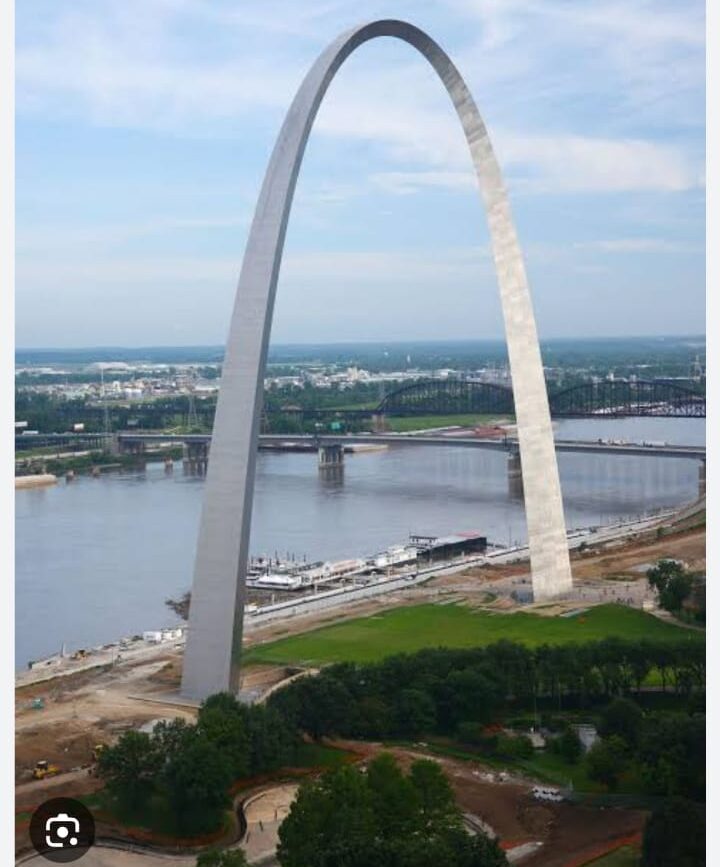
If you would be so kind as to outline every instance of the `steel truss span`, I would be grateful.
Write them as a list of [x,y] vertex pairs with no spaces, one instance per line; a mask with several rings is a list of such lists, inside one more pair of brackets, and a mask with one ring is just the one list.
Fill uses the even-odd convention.
[[704,394],[666,380],[607,380],[596,383],[584,384],[553,393],[549,399],[553,417],[626,417],[630,416],[704,418],[706,414],[706,400]]
[[263,398],[263,381],[278,276],[291,204],[303,154],[315,117],[327,89],[341,65],[360,45],[379,36],[404,40],[420,52],[434,68],[453,102],[467,141],[486,210],[505,323],[523,473],[527,526],[535,598],[552,598],[570,590],[572,581],[556,456],[534,315],[523,261],[499,167],[484,124],[468,88],[449,57],[427,34],[409,23],[395,20],[379,20],[357,27],[339,36],[318,58],[303,81],[289,109],[268,166],[248,238],[231,320],[217,407],[196,556],[188,634],[183,670],[182,693],[197,700],[221,690],[237,692],[240,685],[245,586],[257,446]]
[[[592,418],[637,416],[703,418],[706,410],[705,394],[666,380],[605,380],[597,383],[582,384],[549,393],[549,406],[552,417],[567,417]],[[389,392],[374,412],[397,416],[419,414],[439,414],[444,415],[470,413],[493,414],[514,414],[513,389],[499,384],[457,379],[441,380],[420,380]]]

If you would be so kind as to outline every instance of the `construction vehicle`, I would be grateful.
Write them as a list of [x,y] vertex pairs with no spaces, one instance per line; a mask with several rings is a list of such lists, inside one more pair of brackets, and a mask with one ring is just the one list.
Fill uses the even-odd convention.
[[32,772],[33,779],[40,780],[44,779],[47,777],[56,775],[60,773],[60,768],[54,764],[50,764],[47,760],[41,760],[37,762],[35,767]]
[[91,752],[92,760],[92,765],[87,769],[90,776],[97,776],[99,772],[98,763],[102,754],[107,748],[106,744],[99,743],[94,745]]

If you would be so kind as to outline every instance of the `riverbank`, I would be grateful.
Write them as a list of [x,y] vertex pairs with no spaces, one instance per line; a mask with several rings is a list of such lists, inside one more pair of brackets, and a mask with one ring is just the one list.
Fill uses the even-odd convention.
[[[15,459],[15,480],[36,474],[52,474],[56,476],[65,476],[69,473],[76,474],[96,474],[102,472],[138,469],[146,462],[159,462],[179,460],[182,456],[182,446],[170,446],[165,448],[148,450],[140,457],[136,455],[117,455],[103,450],[86,450],[75,452],[47,452]],[[16,480],[16,488],[29,485],[18,485]]]
[[29,474],[25,476],[17,476],[15,479],[15,490],[29,488],[44,487],[49,485],[53,485],[57,483],[57,476],[50,473],[43,473],[39,474]]
[[[335,623],[405,605],[462,603],[500,613],[517,610],[553,617],[577,609],[579,605],[590,606],[614,602],[655,613],[654,594],[644,578],[644,568],[661,558],[672,557],[685,561],[693,571],[705,568],[704,499],[693,506],[638,521],[619,522],[606,527],[574,531],[569,540],[575,588],[567,598],[553,602],[522,604],[517,601],[518,591],[526,590],[530,584],[526,547],[492,551],[487,555],[466,557],[448,564],[435,564],[427,569],[379,581],[373,586],[299,596],[280,604],[261,606],[245,614],[245,645],[251,647]],[[179,639],[147,642],[140,636],[112,640],[75,657],[56,654],[43,663],[16,674],[16,688],[49,684],[59,678],[126,665],[142,664],[163,657],[178,659],[184,648],[184,633]]]

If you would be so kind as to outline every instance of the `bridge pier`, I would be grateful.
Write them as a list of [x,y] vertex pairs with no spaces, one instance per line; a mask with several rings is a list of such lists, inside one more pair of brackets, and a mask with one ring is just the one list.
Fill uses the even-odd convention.
[[131,455],[139,457],[143,457],[145,453],[146,447],[145,442],[141,440],[129,439],[121,439],[113,438],[114,447],[118,455]]
[[513,499],[524,499],[524,491],[521,460],[519,449],[514,448],[509,451],[507,462],[508,488],[509,496]]
[[186,474],[195,475],[206,475],[209,456],[209,443],[204,441],[183,442],[183,470]]
[[344,466],[344,448],[342,444],[328,444],[318,446],[318,466],[320,471],[336,471]]
[[706,461],[704,458],[700,463],[698,469],[698,498],[704,497],[706,493]]
[[385,433],[388,429],[387,419],[384,412],[378,412],[371,415],[372,431],[375,433]]

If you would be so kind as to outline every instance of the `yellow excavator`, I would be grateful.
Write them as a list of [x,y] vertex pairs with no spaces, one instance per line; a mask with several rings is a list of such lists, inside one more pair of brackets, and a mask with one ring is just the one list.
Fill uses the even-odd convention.
[[41,760],[37,762],[35,767],[32,772],[33,779],[40,780],[47,778],[45,777],[53,776],[60,773],[60,768],[54,764],[50,764],[47,760]]

